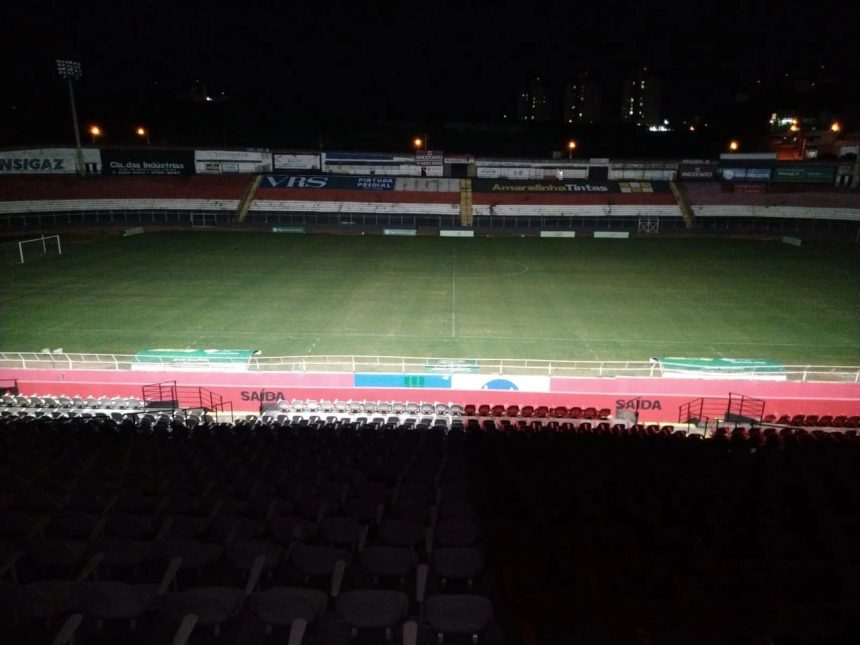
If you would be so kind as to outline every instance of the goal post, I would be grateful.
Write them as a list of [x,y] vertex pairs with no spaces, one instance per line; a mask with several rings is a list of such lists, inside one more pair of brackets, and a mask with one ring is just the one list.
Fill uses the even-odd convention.
[[44,235],[40,237],[26,240],[22,240],[18,242],[20,263],[25,263],[25,250],[25,245],[33,245],[26,247],[27,249],[35,247],[43,255],[47,255],[50,249],[56,248],[58,255],[62,255],[62,249],[60,235]]

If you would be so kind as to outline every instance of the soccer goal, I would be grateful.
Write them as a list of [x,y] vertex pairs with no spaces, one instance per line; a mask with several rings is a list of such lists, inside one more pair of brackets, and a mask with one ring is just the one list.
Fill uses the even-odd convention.
[[62,254],[61,240],[59,235],[50,235],[32,239],[19,241],[18,243],[20,262],[25,264],[25,258],[32,258],[37,256],[46,255],[55,249],[58,255]]

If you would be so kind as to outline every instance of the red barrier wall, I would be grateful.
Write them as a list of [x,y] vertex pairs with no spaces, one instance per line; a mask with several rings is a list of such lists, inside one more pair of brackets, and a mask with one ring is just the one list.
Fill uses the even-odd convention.
[[261,402],[283,399],[360,399],[470,403],[590,406],[614,409],[625,404],[638,409],[641,421],[677,421],[679,406],[699,397],[726,397],[730,391],[765,400],[765,414],[860,415],[860,384],[646,378],[551,378],[551,392],[500,391],[399,388],[354,388],[352,374],[338,374],[259,372],[222,373],[8,369],[0,371],[0,378],[17,378],[22,393],[47,395],[140,396],[142,385],[175,379],[180,385],[202,386],[219,394],[239,411],[256,412]]

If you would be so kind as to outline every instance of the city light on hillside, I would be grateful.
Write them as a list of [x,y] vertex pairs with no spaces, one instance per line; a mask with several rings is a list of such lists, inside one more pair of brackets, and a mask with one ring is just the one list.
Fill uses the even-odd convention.
[[739,150],[740,146],[739,142],[736,140],[732,140],[731,142],[730,140],[728,147],[731,152],[735,152]]
[[841,132],[842,128],[841,124],[837,121],[835,121],[830,125],[830,130],[835,133],[837,133]]

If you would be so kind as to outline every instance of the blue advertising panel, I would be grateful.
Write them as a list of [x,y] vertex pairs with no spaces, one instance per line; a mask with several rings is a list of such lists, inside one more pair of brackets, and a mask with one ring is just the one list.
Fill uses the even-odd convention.
[[343,176],[311,175],[267,175],[263,176],[261,187],[266,188],[334,189],[345,190],[395,190],[395,177],[373,176]]
[[358,373],[354,375],[354,387],[394,388],[418,388],[451,389],[451,375],[420,374],[419,375],[399,374]]

